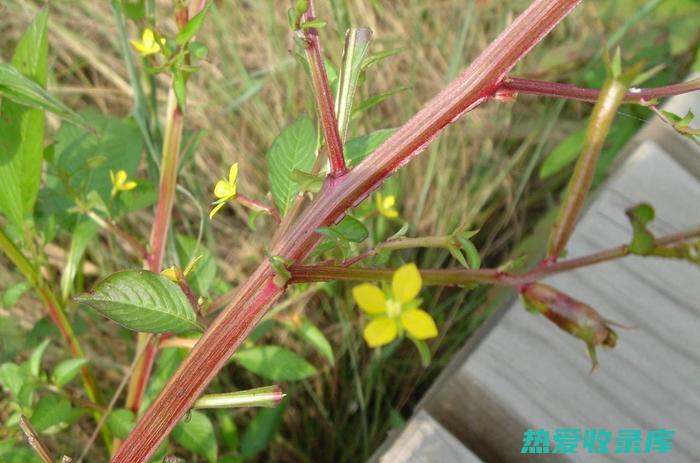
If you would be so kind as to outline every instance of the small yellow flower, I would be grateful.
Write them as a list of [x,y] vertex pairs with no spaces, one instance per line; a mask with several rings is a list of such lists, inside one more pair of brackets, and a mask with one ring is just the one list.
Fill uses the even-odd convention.
[[366,283],[354,287],[352,292],[355,300],[362,310],[371,316],[372,320],[366,325],[363,334],[365,340],[370,347],[378,347],[391,342],[406,331],[409,337],[418,340],[423,340],[435,337],[438,333],[437,327],[431,315],[418,307],[422,301],[416,298],[420,291],[422,284],[422,279],[415,264],[411,263],[399,267],[393,275],[391,288],[386,294],[377,286]]
[[398,212],[395,207],[396,199],[394,195],[389,195],[385,197],[380,193],[377,193],[375,197],[376,205],[377,209],[381,215],[392,219],[398,217]]
[[115,173],[110,170],[110,177],[113,187],[112,186],[111,196],[114,197],[118,192],[123,191],[128,191],[134,189],[137,185],[135,181],[127,181],[127,174],[125,170],[120,170]]
[[211,220],[215,214],[229,201],[236,197],[236,192],[238,168],[238,163],[234,163],[231,167],[229,173],[228,181],[224,179],[218,181],[215,186],[214,191],[214,196],[219,199],[211,204],[217,206],[210,212],[209,216]]
[[149,27],[143,30],[141,42],[135,39],[130,40],[132,45],[142,56],[149,56],[160,52],[165,43],[165,39],[161,38],[159,42],[156,40],[154,32]]

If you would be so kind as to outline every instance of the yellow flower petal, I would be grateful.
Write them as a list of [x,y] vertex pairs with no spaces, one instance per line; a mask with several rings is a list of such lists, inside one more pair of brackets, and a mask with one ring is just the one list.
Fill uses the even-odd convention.
[[387,317],[379,317],[367,324],[364,330],[363,335],[364,339],[370,347],[378,347],[389,343],[395,339],[398,331],[396,321]]
[[381,212],[382,214],[383,215],[388,218],[395,218],[399,216],[398,211],[397,211],[394,209],[388,209],[390,210],[385,210]]
[[383,207],[386,209],[392,209],[396,202],[396,200],[395,196],[391,195],[389,195],[383,199]]
[[213,219],[214,216],[226,203],[227,202],[223,201],[218,204],[214,208],[210,213],[209,216],[210,220]]
[[361,309],[370,314],[379,314],[385,312],[386,308],[386,299],[383,292],[376,286],[368,283],[364,283],[354,287],[352,293],[354,298]]
[[138,184],[134,181],[129,181],[125,183],[124,183],[121,189],[125,191],[131,190],[134,189],[137,185]]
[[233,188],[235,194],[235,187],[237,179],[238,169],[238,163],[234,163],[231,167],[229,173],[229,183]]
[[127,174],[125,170],[119,170],[115,175],[114,184],[119,187],[121,187],[125,182],[127,178]]
[[227,181],[223,180],[219,180],[216,184],[214,190],[214,195],[218,198],[228,198],[234,195],[235,191]]
[[418,340],[423,340],[435,337],[438,333],[436,325],[430,314],[420,309],[410,309],[403,312],[400,317],[401,323],[410,336]]
[[167,268],[162,271],[161,270],[161,275],[165,276],[165,277],[174,282],[177,282],[177,275],[174,266],[170,266],[172,267]]
[[422,284],[422,279],[415,264],[411,263],[399,267],[394,274],[392,280],[392,288],[394,298],[403,304],[407,303],[414,299],[419,294]]
[[143,31],[142,36],[142,41],[145,48],[152,48],[152,47],[155,43],[155,36],[152,30],[148,28],[147,28]]

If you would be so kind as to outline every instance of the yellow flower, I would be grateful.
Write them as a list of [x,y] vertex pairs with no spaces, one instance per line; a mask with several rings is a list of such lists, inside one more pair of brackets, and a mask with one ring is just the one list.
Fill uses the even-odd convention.
[[380,193],[377,193],[375,197],[377,210],[378,210],[380,214],[388,218],[395,218],[399,216],[398,212],[395,208],[396,199],[394,195],[389,195],[385,197]]
[[392,279],[391,290],[386,294],[377,286],[366,283],[353,287],[353,296],[360,308],[373,318],[365,327],[363,336],[370,347],[378,347],[391,342],[406,331],[409,337],[418,340],[423,340],[435,337],[438,333],[436,325],[431,315],[418,307],[422,301],[416,298],[420,291],[422,284],[422,279],[415,264],[411,263],[399,267],[394,274]]
[[141,42],[133,38],[131,41],[132,46],[143,56],[148,56],[160,52],[162,48],[165,44],[165,39],[161,38],[159,42],[156,40],[154,32],[149,28],[143,30]]
[[228,181],[224,179],[218,181],[215,186],[214,191],[214,195],[219,199],[211,204],[217,206],[210,212],[209,216],[211,220],[215,214],[229,201],[236,197],[236,191],[238,168],[238,163],[234,163],[230,168]]
[[110,177],[113,187],[112,186],[111,196],[113,197],[120,191],[126,191],[134,189],[137,185],[135,181],[127,181],[127,174],[125,170],[120,170],[115,173],[110,170]]

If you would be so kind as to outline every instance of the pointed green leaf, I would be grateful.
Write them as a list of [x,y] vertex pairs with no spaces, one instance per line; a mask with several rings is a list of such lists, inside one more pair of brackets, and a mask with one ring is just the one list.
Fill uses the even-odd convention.
[[82,367],[88,363],[88,360],[84,358],[71,358],[73,359],[68,359],[61,362],[54,368],[52,376],[55,384],[60,387],[62,387],[67,384],[78,375]]
[[346,136],[349,123],[351,118],[353,101],[361,70],[361,65],[368,49],[372,34],[371,29],[361,28],[352,28],[347,31],[345,41],[345,45],[343,53],[343,60],[339,76],[339,83],[335,101],[335,111],[341,140],[344,141]]
[[267,154],[270,186],[272,195],[280,215],[284,216],[300,190],[299,186],[292,178],[292,172],[297,169],[307,173],[312,169],[315,158],[316,148],[316,133],[314,125],[307,116],[302,116],[280,134],[274,142]]
[[549,153],[540,167],[539,176],[543,179],[547,178],[557,173],[575,161],[579,154],[585,140],[586,132],[585,128],[570,135],[560,143]]
[[181,46],[185,44],[190,40],[197,34],[201,27],[204,19],[208,11],[211,6],[211,2],[208,2],[206,5],[198,14],[191,18],[179,32],[176,37],[176,42]]
[[345,144],[344,152],[349,164],[354,166],[360,163],[361,161],[375,150],[395,132],[395,129],[381,129],[366,135],[361,136],[350,140]]
[[143,270],[128,270],[113,274],[103,280],[90,292],[75,298],[76,302],[86,305],[127,328],[137,331],[155,333],[167,332],[180,333],[201,329],[191,305],[179,287],[164,276]]
[[185,448],[206,459],[211,463],[216,463],[217,459],[217,444],[213,426],[209,418],[205,413],[193,410],[189,412],[181,422],[176,425],[172,432],[173,439]]
[[251,420],[242,437],[240,444],[241,454],[247,461],[264,450],[275,436],[281,425],[284,412],[287,406],[288,400],[284,399],[278,407],[270,409],[263,409]]
[[334,364],[334,356],[331,344],[321,330],[308,319],[304,319],[300,325],[296,328],[296,332],[305,340],[320,352],[328,361],[332,367]]
[[29,371],[33,376],[38,377],[41,370],[41,362],[43,355],[47,348],[50,342],[50,339],[45,339],[34,349],[30,357],[26,363],[29,369]]
[[352,242],[360,242],[365,240],[369,236],[369,232],[363,223],[354,217],[347,215],[338,223],[330,228],[337,233],[343,238]]
[[132,410],[126,409],[117,409],[108,415],[106,423],[116,438],[124,439],[129,435],[135,424],[135,416]]
[[633,236],[630,245],[630,250],[633,254],[642,255],[649,255],[652,251],[654,247],[654,235],[647,229],[646,225],[653,220],[655,216],[655,212],[652,206],[647,203],[643,203],[627,210],[626,213],[631,223],[633,230]]
[[61,275],[61,293],[64,300],[68,298],[73,291],[73,283],[88,245],[97,234],[97,224],[90,220],[78,222],[73,231],[70,248],[65,266]]
[[17,45],[11,65],[0,63],[0,96],[4,97],[2,103],[2,116],[0,120],[0,212],[4,213],[10,222],[19,228],[24,219],[31,215],[39,188],[44,139],[44,111],[19,104],[12,95],[21,92],[24,87],[29,87],[43,91],[47,78],[47,26],[48,10],[43,8],[38,14],[35,20],[24,33]]
[[316,369],[304,359],[295,353],[279,346],[268,346],[256,347],[239,351],[234,357],[235,360],[248,370],[252,372],[274,381],[296,381],[301,380],[316,374]]

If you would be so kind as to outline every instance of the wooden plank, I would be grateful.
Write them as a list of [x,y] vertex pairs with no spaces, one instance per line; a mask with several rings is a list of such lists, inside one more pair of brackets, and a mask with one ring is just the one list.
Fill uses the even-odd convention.
[[426,411],[419,411],[415,416],[411,418],[404,429],[385,452],[381,452],[375,461],[382,463],[432,463],[436,462],[445,463],[480,463],[481,461],[438,423]]
[[[543,457],[520,455],[523,433],[528,428],[545,428],[553,432],[556,428],[604,428],[614,432],[622,428],[646,430],[664,428],[675,430],[672,453],[648,461],[696,461],[700,453],[700,442],[697,438],[700,424],[700,268],[684,262],[634,256],[550,278],[547,282],[598,309],[606,317],[634,328],[619,330],[620,340],[615,350],[599,352],[600,367],[593,373],[589,373],[590,365],[582,343],[560,331],[545,319],[526,312],[519,301],[513,305],[453,377],[446,380],[422,405],[451,432],[486,461],[543,461]],[[623,210],[642,201],[650,201],[656,208],[657,218],[651,228],[656,233],[666,233],[700,224],[700,183],[653,143],[645,142],[634,154],[600,194],[582,219],[568,248],[571,258],[629,241],[632,234]],[[548,455],[545,461],[601,461],[580,448],[576,455]],[[633,455],[607,455],[606,461],[630,462]]]

